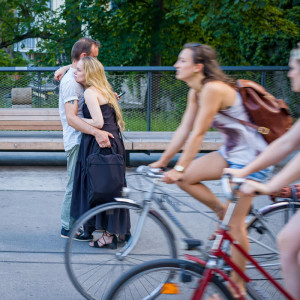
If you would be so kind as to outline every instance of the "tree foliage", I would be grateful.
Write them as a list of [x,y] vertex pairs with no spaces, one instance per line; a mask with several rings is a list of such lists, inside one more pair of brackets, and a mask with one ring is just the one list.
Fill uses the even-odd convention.
[[51,16],[51,12],[49,9],[47,0],[0,0],[0,30],[1,34],[0,41],[0,48],[5,48],[23,40],[27,38],[49,38],[50,33],[47,29],[47,22]]
[[286,65],[290,51],[300,39],[300,0],[143,0],[80,0],[66,0],[65,5],[55,12],[50,12],[47,7],[46,0],[0,0],[0,23],[2,35],[0,42],[0,48],[6,47],[10,43],[17,41],[23,37],[41,37],[41,48],[44,52],[38,56],[39,64],[52,65],[70,62],[70,54],[73,43],[82,36],[89,35],[102,43],[99,57],[104,65],[172,65],[175,61],[179,51],[184,43],[194,41],[208,44],[216,48],[222,65]]

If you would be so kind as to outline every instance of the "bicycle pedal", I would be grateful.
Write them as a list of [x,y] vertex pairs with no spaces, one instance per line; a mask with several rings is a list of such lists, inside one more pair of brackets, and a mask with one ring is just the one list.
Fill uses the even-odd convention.
[[255,227],[256,230],[259,234],[263,234],[265,231],[266,230],[264,226],[259,226]]
[[185,238],[184,240],[183,238],[184,245],[184,249],[187,250],[195,250],[199,247],[203,245],[203,242],[202,241],[197,239]]
[[181,282],[186,283],[191,282],[192,280],[192,276],[185,271],[183,271],[185,270],[181,271]]

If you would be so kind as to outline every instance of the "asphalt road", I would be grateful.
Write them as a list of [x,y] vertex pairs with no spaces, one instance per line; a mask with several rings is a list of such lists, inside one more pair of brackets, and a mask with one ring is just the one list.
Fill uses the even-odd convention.
[[[73,286],[66,273],[64,262],[64,252],[66,240],[60,238],[60,210],[67,178],[66,166],[7,166],[1,165],[0,170],[0,222],[1,226],[0,237],[0,299],[9,300],[37,299],[50,300],[83,299]],[[187,227],[198,237],[205,240],[215,227],[215,223],[209,219],[203,217],[199,214],[192,215],[183,213],[178,216]],[[167,191],[178,196],[190,205],[213,216],[207,208],[182,192],[175,185],[169,185],[165,187]],[[223,195],[218,181],[212,181],[209,185],[219,197]],[[133,175],[134,168],[129,168],[127,172],[129,185],[136,185],[137,181]],[[262,206],[266,199],[256,201],[256,205]],[[180,241],[179,232],[174,229],[176,236]]]

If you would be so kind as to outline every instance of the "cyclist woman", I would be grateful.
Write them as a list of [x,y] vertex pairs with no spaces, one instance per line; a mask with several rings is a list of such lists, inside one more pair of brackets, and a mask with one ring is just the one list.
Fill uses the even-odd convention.
[[[280,251],[280,257],[285,285],[287,289],[296,299],[300,299],[300,236],[299,232],[300,224],[300,211],[298,211],[281,231],[278,236],[278,247]],[[225,169],[224,173],[230,173],[237,177],[244,177],[251,173],[256,172],[263,168],[277,163],[296,150],[300,148],[300,139],[299,135],[300,129],[300,118],[291,129],[284,135],[269,145],[267,149],[252,162],[243,169],[239,170]],[[279,190],[283,187],[299,179],[300,177],[300,152],[275,176],[265,184],[251,182],[247,182],[241,187],[241,191],[247,196],[251,196],[256,191],[265,194],[270,194]],[[294,92],[300,92],[300,42],[298,48],[291,51],[291,55],[289,63],[290,69],[288,76],[291,81],[291,87]]]
[[[266,148],[267,144],[262,137],[251,128],[244,126],[228,117],[223,115],[222,111],[233,117],[248,121],[248,116],[242,104],[242,99],[236,88],[236,82],[224,74],[218,65],[216,53],[210,46],[193,43],[189,43],[184,45],[175,64],[176,72],[176,78],[185,82],[190,88],[188,93],[187,106],[180,125],[177,129],[170,144],[158,161],[151,164],[152,167],[166,167],[173,156],[179,152],[185,142],[185,148],[176,165],[173,169],[165,173],[164,181],[168,183],[176,183],[181,188],[213,210],[219,218],[223,218],[226,207],[201,181],[220,179],[223,169],[227,167],[238,168],[244,167]],[[242,200],[237,207],[231,223],[231,233],[247,251],[248,249],[247,232],[244,221],[251,205],[252,197],[244,195]],[[225,145],[218,151],[194,159],[198,152],[205,134],[212,125],[225,135]],[[232,248],[232,254],[234,261],[244,270],[247,262]],[[264,170],[249,176],[249,179],[260,181],[265,179],[271,170]],[[245,292],[244,281],[233,271],[231,277],[240,287]]]

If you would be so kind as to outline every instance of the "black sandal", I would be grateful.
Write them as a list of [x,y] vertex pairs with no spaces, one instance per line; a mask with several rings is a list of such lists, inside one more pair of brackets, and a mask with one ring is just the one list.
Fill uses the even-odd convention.
[[[90,243],[90,247],[101,248],[105,248],[116,249],[117,247],[117,236],[115,234],[111,234],[107,232],[104,232],[101,238],[94,242]],[[113,237],[111,243],[107,243],[105,239],[105,237]],[[104,243],[100,241],[101,239],[105,242]],[[101,246],[99,244],[100,242]]]
[[128,234],[120,234],[118,238],[119,247],[120,245],[122,246],[126,244],[129,240],[131,238],[131,234],[130,233]]

